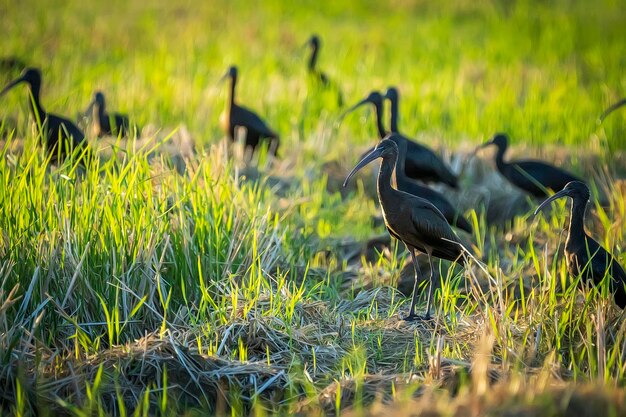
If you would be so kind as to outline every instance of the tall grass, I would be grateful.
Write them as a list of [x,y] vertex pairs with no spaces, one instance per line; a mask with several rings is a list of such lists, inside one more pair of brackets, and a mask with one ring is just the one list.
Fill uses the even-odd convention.
[[[110,108],[126,111],[145,129],[142,139],[90,141],[100,154],[98,169],[86,173],[74,159],[49,167],[28,124],[26,93],[18,89],[2,97],[0,115],[16,118],[17,127],[0,146],[0,412],[22,415],[51,414],[179,415],[186,412],[255,413],[333,412],[354,404],[357,412],[381,395],[410,403],[409,394],[441,387],[477,398],[496,380],[518,400],[553,384],[588,383],[621,389],[626,371],[626,339],[622,312],[611,303],[606,288],[580,288],[568,276],[563,257],[565,208],[560,204],[534,219],[524,212],[506,225],[492,223],[482,205],[524,201],[493,172],[462,152],[496,131],[511,132],[517,154],[530,152],[555,161],[571,161],[572,169],[601,186],[608,181],[607,203],[594,205],[586,226],[624,264],[626,189],[616,179],[623,171],[624,113],[615,113],[599,127],[595,120],[605,106],[624,95],[624,10],[619,2],[481,2],[305,3],[260,2],[254,7],[243,1],[205,3],[129,2],[88,3],[29,0],[0,6],[0,22],[5,32],[2,54],[15,54],[44,69],[43,102],[49,111],[70,115],[85,107],[96,89],[105,90]],[[388,244],[378,252],[367,248],[368,238],[387,232],[371,220],[380,210],[372,197],[371,174],[363,175],[352,190],[337,187],[361,151],[375,136],[369,115],[340,119],[335,92],[323,92],[305,76],[303,43],[313,30],[323,37],[320,66],[341,86],[346,102],[356,101],[373,88],[400,85],[401,129],[442,150],[463,173],[464,191],[448,194],[474,222],[474,236],[464,236],[481,259],[465,269],[442,262],[436,264],[436,321],[411,325],[398,320],[409,300],[393,287],[413,278],[402,245]],[[231,62],[240,65],[239,101],[257,109],[282,136],[282,160],[271,165],[263,155],[255,166],[246,168],[228,155],[216,123],[227,94],[217,81]],[[0,73],[2,84],[17,74]]]

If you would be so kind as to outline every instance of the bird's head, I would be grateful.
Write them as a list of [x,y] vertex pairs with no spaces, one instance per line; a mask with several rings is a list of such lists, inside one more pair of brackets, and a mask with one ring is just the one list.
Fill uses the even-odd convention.
[[20,83],[25,82],[31,85],[31,87],[39,87],[41,80],[41,71],[36,68],[31,67],[25,69],[19,77],[11,82],[0,92],[0,96],[4,95],[8,91]]
[[343,187],[345,187],[349,181],[358,171],[371,162],[379,158],[384,158],[393,157],[397,158],[398,152],[398,147],[394,140],[388,138],[381,141],[370,151],[362,158],[348,175],[343,183]]
[[306,45],[307,45],[313,49],[318,49],[320,45],[320,39],[318,35],[317,34],[313,34],[308,40],[306,43]]
[[489,146],[494,145],[500,149],[502,148],[506,148],[508,145],[508,136],[504,133],[496,133],[491,139],[482,145],[481,144],[480,148],[484,148]]
[[104,94],[100,91],[97,91],[94,96],[94,102],[102,106],[104,104],[105,100]]
[[237,79],[238,71],[237,67],[235,65],[231,65],[226,72],[220,79],[220,83],[226,80],[227,79],[235,80]]
[[342,114],[341,118],[345,117],[349,113],[350,113],[363,105],[370,103],[379,108],[383,105],[383,96],[377,91],[372,91],[368,96],[357,103],[348,109]]
[[569,197],[575,200],[581,200],[587,202],[590,197],[590,193],[589,189],[586,184],[580,181],[572,181],[567,183],[563,189],[548,198],[538,206],[534,213],[535,216],[541,209],[549,204],[553,201],[559,198],[564,197]]
[[391,87],[388,87],[385,93],[384,98],[390,100],[391,102],[395,102],[398,100],[399,94],[397,88],[393,86],[389,86]]

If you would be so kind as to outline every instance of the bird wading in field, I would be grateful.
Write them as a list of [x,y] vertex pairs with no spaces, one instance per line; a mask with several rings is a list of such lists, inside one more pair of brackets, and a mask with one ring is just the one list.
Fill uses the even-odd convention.
[[370,103],[374,105],[376,113],[376,123],[380,138],[387,138],[394,141],[398,147],[399,152],[397,165],[395,170],[396,182],[398,190],[426,199],[439,209],[449,223],[469,233],[472,233],[472,226],[454,206],[447,200],[445,196],[437,191],[425,186],[421,185],[406,175],[406,161],[407,149],[409,141],[402,139],[401,135],[397,134],[387,135],[382,119],[383,111],[383,96],[378,92],[374,91],[365,99]]
[[93,118],[94,134],[99,137],[109,135],[122,137],[131,136],[131,127],[129,119],[127,115],[119,113],[108,113],[106,110],[106,102],[103,92],[97,91],[94,95],[93,99],[86,110],[85,114],[93,113]]
[[[428,200],[394,189],[392,185],[392,175],[398,159],[398,147],[392,138],[393,134],[389,138],[384,139],[355,166],[344,182],[344,188],[352,176],[363,167],[378,158],[382,158],[377,181],[377,192],[382,211],[385,224],[390,234],[395,238],[403,242],[411,255],[415,273],[414,287],[409,312],[404,320],[430,319],[430,310],[432,301],[433,281],[434,275],[432,257],[465,263],[463,255],[464,248],[458,237],[454,233],[442,213]],[[415,314],[415,310],[417,294],[417,277],[421,273],[416,258],[417,252],[426,253],[429,259],[430,271],[428,296],[426,310],[426,314],[422,317]]]
[[236,86],[238,78],[238,72],[237,67],[231,66],[221,80],[230,79],[230,85],[229,96],[226,107],[220,118],[221,125],[227,135],[231,141],[236,141],[236,135],[235,131],[237,127],[245,128],[245,147],[249,149],[254,153],[262,140],[269,142],[269,151],[272,155],[277,156],[279,144],[279,135],[274,131],[255,113],[251,110],[236,103]]
[[[427,182],[439,182],[444,183],[454,188],[458,188],[458,179],[448,168],[438,156],[429,148],[419,144],[396,132],[392,133],[396,133],[397,141],[406,141],[407,152],[405,158],[405,174],[410,178]],[[344,115],[353,111],[365,104],[372,104],[375,108],[377,116],[377,128],[380,139],[384,138],[386,134],[382,121],[382,115],[383,97],[378,91],[373,91],[365,98],[347,110]]]
[[337,103],[340,108],[343,104],[343,95],[338,86],[327,75],[327,74],[317,68],[317,63],[321,46],[321,42],[319,36],[314,34],[307,41],[305,45],[309,46],[311,52],[307,64],[307,69],[310,75],[325,88],[331,88],[337,91]]
[[30,97],[29,102],[31,113],[35,120],[37,131],[46,149],[52,160],[63,159],[70,154],[76,149],[82,149],[81,160],[83,164],[92,160],[90,149],[87,146],[83,132],[70,120],[57,115],[46,112],[41,103],[40,98],[40,94],[42,77],[39,69],[35,68],[27,68],[23,71],[21,76],[10,83],[0,92],[0,97],[18,84],[25,83],[29,86]]
[[498,171],[511,183],[520,189],[535,197],[542,198],[546,197],[550,195],[549,190],[556,191],[563,189],[570,181],[582,181],[572,174],[562,169],[541,161],[531,160],[518,160],[507,162],[504,161],[504,155],[508,146],[508,137],[504,134],[498,132],[493,138],[476,149],[477,150],[494,145],[497,149],[495,160]]
[[614,257],[584,231],[584,215],[586,206],[590,196],[589,189],[585,183],[578,181],[573,181],[566,184],[564,188],[544,201],[535,211],[535,215],[544,207],[556,199],[563,197],[568,197],[572,199],[570,214],[570,219],[564,253],[566,257],[566,262],[569,273],[575,277],[581,276],[583,282],[591,281],[594,285],[598,285],[607,276],[609,280],[609,287],[618,306],[622,308],[626,307],[626,273]]

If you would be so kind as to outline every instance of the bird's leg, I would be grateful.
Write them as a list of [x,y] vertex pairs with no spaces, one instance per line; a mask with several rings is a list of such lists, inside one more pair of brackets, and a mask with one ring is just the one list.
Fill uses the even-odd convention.
[[415,315],[415,309],[417,294],[417,288],[418,276],[421,272],[416,258],[414,249],[407,247],[411,255],[414,268],[414,284],[413,291],[409,313],[403,320],[409,321],[413,321],[419,317]]
[[433,268],[431,252],[429,249],[427,252],[430,268],[429,287],[427,303],[425,319],[428,320],[430,319],[430,309],[432,300],[433,286],[434,285],[433,280],[434,273]]

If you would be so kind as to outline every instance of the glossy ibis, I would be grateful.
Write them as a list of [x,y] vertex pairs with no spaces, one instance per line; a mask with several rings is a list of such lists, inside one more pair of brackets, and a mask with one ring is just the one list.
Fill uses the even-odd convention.
[[498,133],[489,141],[480,146],[478,149],[484,148],[493,145],[497,146],[496,165],[498,170],[509,182],[528,193],[536,197],[547,197],[549,194],[548,190],[556,191],[564,188],[566,184],[572,181],[581,181],[578,178],[566,171],[541,161],[531,160],[517,160],[509,162],[504,162],[504,155],[508,146],[508,138],[506,134]]
[[[40,100],[41,79],[42,79],[40,70],[36,68],[27,68],[23,71],[21,76],[10,83],[0,92],[0,97],[19,83],[27,83],[29,87],[31,96],[29,102],[32,115],[37,125],[37,129],[42,141],[44,141],[47,152],[52,155],[53,160],[59,156],[63,158],[73,151],[73,149],[87,146],[83,133],[74,123],[67,119],[57,115],[46,112],[42,106]],[[87,148],[85,156],[87,160],[91,159],[89,150]]]
[[269,150],[276,157],[279,145],[279,135],[267,126],[267,124],[255,113],[249,109],[239,105],[236,103],[235,92],[238,75],[238,71],[236,66],[231,66],[222,79],[229,78],[231,83],[230,88],[229,97],[225,111],[220,118],[221,125],[232,142],[236,139],[235,131],[236,127],[241,127],[245,128],[245,147],[250,148],[253,153],[259,145],[261,139],[268,139],[270,143]]
[[107,135],[118,136],[122,137],[131,135],[131,127],[129,119],[127,115],[118,113],[110,113],[106,112],[106,104],[104,94],[98,90],[94,95],[93,99],[85,113],[87,115],[92,112],[94,128],[94,134],[99,137]]
[[446,198],[443,194],[426,186],[422,186],[415,181],[407,177],[405,173],[405,159],[403,156],[406,152],[406,141],[402,141],[397,134],[392,133],[386,138],[394,141],[398,147],[399,153],[398,160],[395,171],[397,188],[401,191],[408,193],[427,200],[433,204],[444,216],[448,223],[469,233],[472,233],[473,229],[471,225],[465,218]]
[[624,285],[626,284],[626,273],[613,256],[609,253],[592,238],[586,232],[584,228],[584,219],[585,209],[590,196],[589,190],[585,183],[578,181],[573,181],[566,184],[563,189],[545,200],[535,211],[535,215],[544,207],[556,199],[563,197],[570,197],[572,201],[570,213],[570,220],[565,248],[566,263],[569,273],[574,276],[581,276],[584,281],[591,281],[596,285],[600,283],[607,274],[611,277],[610,288],[614,296],[616,304],[622,308],[626,307],[626,293]]
[[599,119],[600,123],[610,114],[614,111],[623,106],[626,105],[626,98],[623,99],[615,103],[609,107],[601,114]]
[[396,176],[397,189],[428,200],[440,210],[449,223],[472,234],[472,227],[466,219],[452,205],[442,194],[430,188],[420,185],[412,179],[406,174],[407,148],[410,141],[395,132],[387,136],[382,121],[382,115],[383,97],[378,91],[373,91],[363,100],[347,111],[349,112],[365,103],[372,103],[376,110],[376,120],[378,133],[381,138],[387,138],[394,141],[398,147],[399,151],[399,157],[395,172]]
[[[426,147],[416,143],[401,134],[397,133],[398,139],[406,142],[407,152],[405,156],[405,172],[408,177],[428,182],[442,182],[454,188],[457,188],[457,178],[436,155],[433,151]],[[384,97],[378,91],[373,91],[364,99],[346,111],[346,113],[350,112],[363,105],[369,103],[375,106],[378,132],[381,139],[385,137],[386,133],[382,124],[383,106]]]
[[404,243],[411,255],[415,273],[415,280],[410,310],[406,320],[414,320],[419,318],[415,313],[417,277],[420,272],[416,257],[417,251],[428,254],[430,269],[430,281],[425,319],[429,319],[432,296],[433,265],[431,256],[455,262],[459,260],[464,263],[463,252],[463,247],[459,239],[454,233],[442,213],[431,203],[425,199],[394,189],[392,185],[392,175],[398,159],[398,148],[395,142],[389,139],[384,139],[354,167],[344,182],[344,188],[352,176],[364,166],[378,158],[382,158],[377,181],[377,191],[386,227],[391,235]]
[[309,74],[326,88],[334,88],[337,92],[337,102],[339,106],[343,106],[343,96],[337,85],[331,81],[329,77],[322,71],[317,68],[317,63],[321,42],[319,36],[314,34],[309,39],[306,44],[310,47],[311,53],[308,62],[307,67]]
[[[384,97],[390,101],[390,128],[391,132],[396,133],[405,138],[407,143],[407,154],[418,155],[420,159],[407,159],[407,172],[415,172],[425,181],[429,181],[442,182],[454,188],[458,188],[458,179],[432,150],[425,146],[419,144],[407,137],[401,134],[398,129],[399,105],[399,94],[396,87],[390,86],[385,93]],[[419,160],[423,161],[421,167]]]

